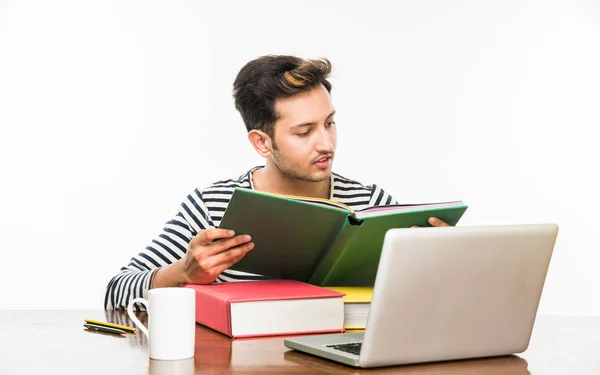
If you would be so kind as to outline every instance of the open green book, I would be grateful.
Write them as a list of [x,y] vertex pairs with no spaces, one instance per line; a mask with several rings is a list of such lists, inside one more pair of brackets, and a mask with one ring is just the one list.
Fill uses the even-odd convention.
[[277,278],[291,279],[321,286],[373,286],[385,234],[391,228],[407,228],[413,225],[428,226],[428,218],[434,216],[454,226],[468,207],[461,201],[438,203],[378,206],[356,211],[340,203],[323,199],[277,195],[246,189],[236,188],[225,212],[219,227],[233,230],[238,234],[249,234],[256,247],[230,269]]

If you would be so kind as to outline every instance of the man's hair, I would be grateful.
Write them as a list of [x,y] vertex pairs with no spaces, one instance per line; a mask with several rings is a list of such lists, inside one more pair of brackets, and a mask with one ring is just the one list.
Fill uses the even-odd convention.
[[274,139],[274,126],[278,118],[275,108],[276,99],[290,97],[300,93],[309,91],[322,84],[330,94],[332,86],[327,79],[332,69],[331,63],[326,58],[310,60],[302,59],[294,56],[276,55],[267,55],[248,62],[239,72],[234,82],[233,96],[235,100],[235,106],[241,115],[248,132],[255,129],[263,131]]

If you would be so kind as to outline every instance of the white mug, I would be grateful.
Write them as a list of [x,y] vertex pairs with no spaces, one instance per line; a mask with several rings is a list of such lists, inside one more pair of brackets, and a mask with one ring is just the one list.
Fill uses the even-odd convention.
[[[179,360],[194,357],[195,333],[195,290],[188,288],[173,287],[171,288],[164,288],[150,289],[148,293],[148,300],[141,298],[136,298],[130,302],[127,308],[128,315],[144,334],[148,337],[149,347],[149,358],[163,360]],[[133,305],[137,302],[142,303],[146,308],[148,315],[148,329],[141,323],[133,312]]]
[[194,358],[187,358],[189,359],[168,361],[149,359],[149,368],[148,375],[194,375],[195,367]]

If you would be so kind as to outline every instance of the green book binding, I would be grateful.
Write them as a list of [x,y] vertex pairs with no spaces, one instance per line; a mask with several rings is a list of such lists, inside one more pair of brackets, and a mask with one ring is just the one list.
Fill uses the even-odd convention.
[[236,188],[219,227],[233,230],[239,234],[249,234],[256,247],[230,269],[277,278],[291,279],[321,286],[331,285],[344,286],[373,286],[385,233],[391,228],[407,228],[413,225],[430,226],[427,221],[429,217],[435,216],[451,225],[456,225],[468,207],[460,201],[437,204],[378,206],[355,212],[347,206],[332,201],[309,198],[274,195],[253,190]]

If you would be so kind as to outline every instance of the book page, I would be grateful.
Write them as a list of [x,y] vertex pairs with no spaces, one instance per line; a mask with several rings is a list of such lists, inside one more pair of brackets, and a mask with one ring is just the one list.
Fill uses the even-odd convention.
[[358,219],[362,219],[367,217],[376,216],[380,214],[385,214],[389,213],[402,212],[418,211],[430,209],[446,208],[447,207],[464,206],[463,201],[452,201],[448,202],[429,203],[409,204],[399,204],[380,206],[374,206],[356,211],[354,216]]
[[348,211],[353,214],[353,209],[346,205],[342,203],[326,199],[319,198],[305,197],[289,196],[285,196],[296,200],[297,200],[309,203],[316,203],[322,205],[334,207],[343,209]]

